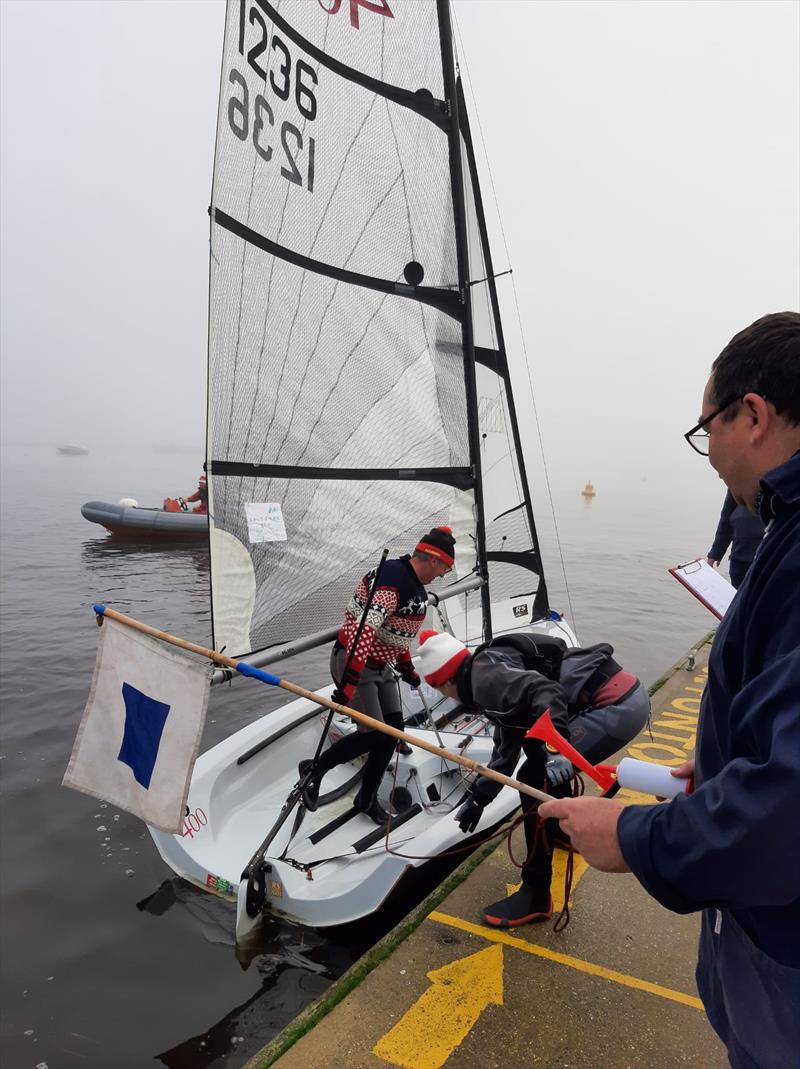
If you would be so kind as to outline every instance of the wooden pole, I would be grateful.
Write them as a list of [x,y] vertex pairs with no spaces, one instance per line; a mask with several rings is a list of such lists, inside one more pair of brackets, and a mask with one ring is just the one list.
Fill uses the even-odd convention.
[[245,673],[301,697],[345,715],[371,729],[377,730],[429,752],[478,774],[540,801],[549,801],[553,798],[546,793],[487,767],[480,763],[422,739],[417,738],[354,709],[331,701],[319,694],[288,681],[207,648],[162,631],[102,605],[98,605],[94,607],[99,617],[108,617],[160,640],[200,655],[226,667],[241,671],[243,665],[247,669]]

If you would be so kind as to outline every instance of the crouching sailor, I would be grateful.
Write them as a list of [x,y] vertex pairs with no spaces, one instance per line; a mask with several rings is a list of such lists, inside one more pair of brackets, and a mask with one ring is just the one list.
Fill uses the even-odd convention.
[[[606,643],[570,649],[558,638],[530,633],[503,636],[477,648],[472,655],[462,643],[450,635],[426,629],[420,633],[419,669],[426,682],[445,696],[478,708],[496,727],[489,768],[512,776],[522,750],[526,758],[515,776],[522,782],[560,797],[571,795],[574,770],[567,757],[549,754],[543,742],[525,735],[547,709],[555,727],[592,764],[603,761],[630,741],[641,729],[649,716],[649,696],[637,677],[623,670],[613,657],[613,648]],[[553,911],[551,891],[552,850],[557,830],[556,821],[538,822],[536,801],[521,793],[527,854],[522,870],[522,887],[512,895],[485,907],[480,917],[491,927],[506,928],[549,919]],[[462,832],[474,832],[485,808],[503,788],[501,784],[480,776],[456,814]]]

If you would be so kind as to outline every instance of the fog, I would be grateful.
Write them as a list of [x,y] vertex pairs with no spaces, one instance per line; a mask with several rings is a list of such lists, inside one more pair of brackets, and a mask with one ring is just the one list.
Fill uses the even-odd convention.
[[[765,312],[800,307],[800,8],[797,3],[565,3],[456,0],[457,39],[476,141],[485,141],[484,195],[491,209],[495,193],[505,236],[492,224],[496,271],[512,267],[526,349],[517,331],[514,292],[508,275],[500,284],[515,369],[526,392],[530,372],[546,457],[552,467],[600,482],[607,471],[648,470],[678,476],[703,464],[680,437],[696,419],[709,363],[734,333]],[[205,422],[209,202],[224,12],[223,2],[4,1],[2,17],[2,439],[7,442],[81,442],[93,450],[161,445],[203,446]],[[538,450],[535,423],[525,419],[526,444]]]

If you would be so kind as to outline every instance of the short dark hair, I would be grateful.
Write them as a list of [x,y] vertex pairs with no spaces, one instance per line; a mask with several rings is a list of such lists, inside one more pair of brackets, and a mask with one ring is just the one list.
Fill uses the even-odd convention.
[[[793,425],[800,425],[800,312],[782,312],[765,315],[734,336],[712,364],[713,382],[710,402],[713,406],[723,404],[727,399],[738,398],[749,392],[759,393],[773,404],[777,413]],[[721,415],[724,422],[734,419],[739,408],[732,406]]]

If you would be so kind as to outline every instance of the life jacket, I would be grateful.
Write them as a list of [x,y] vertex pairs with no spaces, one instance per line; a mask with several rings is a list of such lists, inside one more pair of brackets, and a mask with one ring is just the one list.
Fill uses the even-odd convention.
[[498,637],[478,648],[475,652],[491,647],[510,647],[521,654],[526,670],[535,671],[561,684],[568,704],[568,716],[573,717],[597,702],[603,706],[621,701],[639,685],[639,679],[623,670],[613,657],[613,647],[605,642],[586,647],[568,649],[564,641],[554,636],[538,635],[529,632]]
[[475,655],[487,648],[510,647],[521,654],[526,670],[535,671],[556,682],[560,680],[561,663],[567,648],[566,643],[556,636],[538,635],[529,632],[501,636],[481,645],[474,651]]
[[173,498],[167,497],[164,501],[163,509],[166,512],[172,513],[185,512],[189,510],[183,498]]

